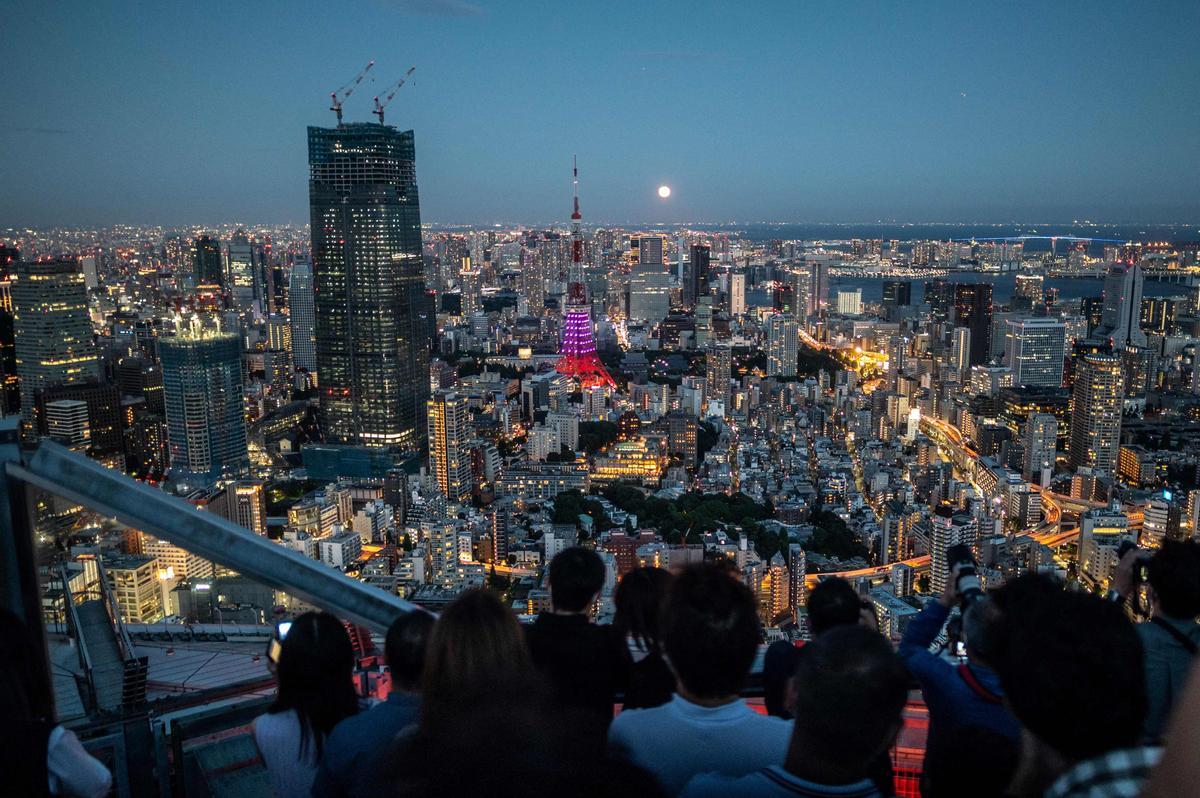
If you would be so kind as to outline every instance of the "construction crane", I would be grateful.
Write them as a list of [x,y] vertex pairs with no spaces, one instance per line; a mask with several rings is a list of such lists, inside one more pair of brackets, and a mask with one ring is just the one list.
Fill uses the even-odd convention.
[[336,113],[339,126],[343,120],[342,109],[344,101],[352,94],[354,90],[362,81],[373,66],[376,61],[372,60],[354,78],[335,91],[331,93],[331,104],[330,109]]
[[379,118],[379,124],[384,124],[384,111],[387,105],[394,97],[398,91],[406,82],[415,70],[415,66],[413,66],[392,86],[384,90],[386,96],[382,103],[379,96],[374,97],[374,108],[373,113]]

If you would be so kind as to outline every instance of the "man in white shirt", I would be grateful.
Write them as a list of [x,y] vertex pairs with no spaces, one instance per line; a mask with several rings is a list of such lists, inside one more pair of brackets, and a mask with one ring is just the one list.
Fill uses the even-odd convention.
[[755,599],[748,588],[734,577],[726,566],[705,563],[685,570],[673,582],[664,607],[662,621],[664,650],[677,679],[677,693],[669,703],[655,708],[623,712],[614,720],[609,733],[609,749],[654,774],[669,795],[677,795],[693,775],[712,772],[736,777],[785,760],[792,723],[756,713],[746,705],[740,696],[761,639]]

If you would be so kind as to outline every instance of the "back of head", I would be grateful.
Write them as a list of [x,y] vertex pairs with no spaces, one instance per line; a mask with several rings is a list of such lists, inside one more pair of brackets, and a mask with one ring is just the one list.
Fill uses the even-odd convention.
[[404,614],[395,620],[389,628],[385,640],[385,656],[394,685],[406,690],[412,690],[420,683],[426,655],[427,644],[434,625],[434,616],[422,611],[412,611]]
[[848,580],[838,577],[833,577],[819,582],[809,595],[807,609],[810,628],[814,636],[821,634],[837,626],[858,624],[863,602]]
[[619,631],[650,651],[658,650],[660,643],[660,610],[673,578],[669,572],[660,568],[647,567],[632,570],[623,577],[616,590],[614,624]]
[[683,571],[671,585],[663,608],[662,627],[663,646],[672,668],[689,693],[702,698],[723,697],[739,693],[743,687],[761,638],[755,600],[749,589],[734,577],[726,566],[714,563],[693,566]]
[[1183,541],[1166,540],[1148,563],[1148,581],[1159,603],[1162,613],[1173,618],[1190,620],[1200,614],[1200,544],[1193,540]]
[[797,726],[794,739],[814,755],[848,769],[865,768],[890,744],[899,728],[901,712],[907,699],[909,679],[907,671],[888,643],[877,633],[858,625],[843,625],[825,632],[801,649],[794,680],[796,695],[795,712]]
[[1019,722],[1045,744],[1070,760],[1083,760],[1138,743],[1147,709],[1146,689],[1140,638],[1119,605],[1088,594],[1062,591],[1036,576],[1022,577],[992,593],[1003,620],[997,624],[991,664],[998,673],[1010,705]]
[[320,754],[324,738],[339,721],[356,713],[358,705],[352,678],[354,663],[353,647],[344,625],[334,616],[325,612],[307,612],[295,618],[282,644],[277,670],[278,692],[270,712],[296,711],[301,721],[302,747],[306,747],[311,739]]
[[465,592],[448,605],[434,624],[427,647],[422,685],[427,700],[425,705],[455,696],[474,696],[488,692],[497,682],[524,673],[530,665],[522,630],[513,614],[493,593],[480,589]]
[[555,610],[567,612],[583,612],[604,585],[605,569],[600,556],[590,549],[577,546],[563,550],[550,561],[549,576],[552,603]]

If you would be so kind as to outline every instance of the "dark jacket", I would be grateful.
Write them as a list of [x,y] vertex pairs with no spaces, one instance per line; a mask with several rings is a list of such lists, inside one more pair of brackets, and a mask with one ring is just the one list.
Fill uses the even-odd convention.
[[651,652],[628,667],[628,680],[624,687],[623,709],[640,709],[656,707],[668,702],[674,693],[676,684],[674,675],[665,661],[661,653]]
[[[1147,694],[1149,706],[1144,730],[1146,739],[1150,741],[1157,741],[1163,736],[1171,708],[1181,695],[1194,655],[1175,635],[1155,622],[1146,622],[1137,626],[1143,649]],[[1161,622],[1167,624],[1195,644],[1200,644],[1200,625],[1191,619],[1179,619],[1162,617]]]
[[602,723],[601,732],[605,733],[613,715],[616,692],[626,684],[630,660],[625,645],[610,626],[593,625],[584,615],[558,615],[543,611],[531,626],[526,627],[526,638],[533,664],[547,676],[556,699],[565,705],[584,709]]
[[989,668],[977,663],[970,664],[960,668],[928,650],[948,618],[950,610],[936,601],[930,601],[907,626],[898,649],[911,674],[920,684],[929,714],[929,730],[926,751],[926,774],[931,782],[936,780],[937,770],[945,764],[943,752],[954,748],[953,739],[956,729],[977,729],[993,733],[1012,742],[1014,749],[1019,742],[1020,726],[1003,701],[1003,691],[998,676]]

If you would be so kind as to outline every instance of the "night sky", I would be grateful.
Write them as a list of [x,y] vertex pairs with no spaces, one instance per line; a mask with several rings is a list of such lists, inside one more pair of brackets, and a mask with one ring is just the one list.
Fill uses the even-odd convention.
[[[1200,210],[1200,2],[701,2],[577,2],[573,0],[365,0],[361,2],[12,2],[0,19],[0,226],[307,221],[306,125],[332,125],[327,95],[374,57],[373,76],[346,105],[347,120],[370,121],[370,97],[414,63],[418,71],[388,109],[388,122],[415,130],[423,220],[437,223],[550,222],[569,214],[571,155],[579,153],[584,219],[595,222],[906,221],[1197,221]],[[665,202],[654,193],[661,183],[675,190]]]

